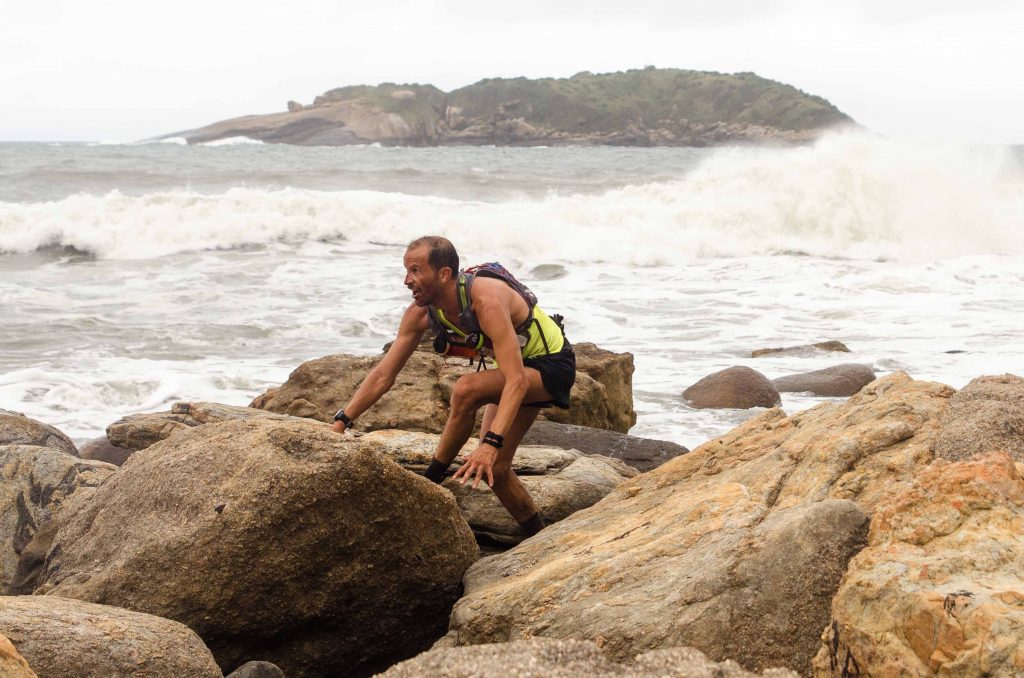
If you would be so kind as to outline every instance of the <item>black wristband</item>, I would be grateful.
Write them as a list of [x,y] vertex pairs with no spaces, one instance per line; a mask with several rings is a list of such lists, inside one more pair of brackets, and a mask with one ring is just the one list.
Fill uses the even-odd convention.
[[340,421],[344,423],[346,427],[350,427],[352,424],[352,419],[348,417],[345,413],[343,409],[341,409],[335,414],[334,419],[336,421]]
[[495,433],[491,431],[485,433],[481,442],[485,444],[489,444],[497,449],[502,449],[504,441],[504,436]]

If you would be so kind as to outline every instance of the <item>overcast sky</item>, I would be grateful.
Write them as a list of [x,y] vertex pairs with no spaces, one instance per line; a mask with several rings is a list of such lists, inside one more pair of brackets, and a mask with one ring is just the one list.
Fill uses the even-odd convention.
[[0,140],[133,140],[184,129],[243,114],[282,111],[290,98],[307,104],[320,92],[338,86],[386,81],[431,83],[448,90],[494,76],[567,77],[579,71],[608,72],[649,65],[726,72],[751,71],[824,97],[868,128],[891,136],[1024,144],[1024,3],[1017,0],[861,0],[810,2],[763,0],[627,0],[523,0],[501,3],[438,0],[358,2],[310,0],[177,0],[173,2],[126,0],[0,0]]

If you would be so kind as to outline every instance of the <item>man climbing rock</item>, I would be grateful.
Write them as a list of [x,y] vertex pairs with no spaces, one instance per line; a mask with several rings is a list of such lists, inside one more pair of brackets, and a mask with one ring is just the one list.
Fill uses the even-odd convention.
[[575,380],[575,356],[561,325],[560,316],[548,316],[537,304],[536,297],[498,263],[483,264],[460,272],[458,255],[450,240],[428,235],[411,242],[404,256],[405,284],[412,292],[413,302],[404,312],[397,336],[384,358],[369,372],[348,404],[335,415],[334,430],[340,433],[386,393],[428,329],[435,333],[434,350],[445,355],[467,356],[486,368],[485,359],[492,358],[498,369],[479,369],[458,379],[452,393],[449,416],[426,476],[437,484],[443,481],[446,471],[471,434],[478,409],[485,405],[479,445],[454,475],[464,483],[472,479],[474,489],[485,479],[501,502],[529,536],[545,527],[526,488],[511,469],[512,459],[520,442],[542,408],[552,406],[569,409],[569,392]]

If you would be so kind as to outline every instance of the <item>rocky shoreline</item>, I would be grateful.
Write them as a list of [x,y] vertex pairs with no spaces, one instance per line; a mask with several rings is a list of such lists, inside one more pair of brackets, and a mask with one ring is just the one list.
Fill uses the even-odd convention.
[[[325,414],[379,357],[330,356],[299,366],[286,383],[247,406],[181,402],[166,412],[130,416],[108,426],[106,442],[78,448],[58,430],[15,413],[0,411],[0,586],[0,671],[11,676],[320,676],[335,675],[440,676],[711,675],[722,676],[1021,675],[1024,663],[1024,379],[1011,375],[979,377],[961,390],[895,373],[876,378],[856,364],[772,381],[752,370],[718,373],[688,389],[691,406],[759,406],[745,424],[692,450],[625,434],[634,419],[631,388],[632,356],[587,347],[566,421],[543,423],[516,465],[550,526],[526,540],[487,489],[474,492],[450,481],[440,488],[419,476],[432,453],[451,385],[464,370],[423,352],[413,356],[406,386],[350,435],[332,434]],[[820,389],[833,400],[792,415],[750,396],[792,387]]]
[[609,145],[622,146],[684,146],[699,147],[730,144],[796,144],[810,142],[832,127],[856,125],[850,118],[823,99],[749,73],[727,74],[651,68],[606,74],[581,73],[567,79],[490,79],[447,93],[427,84],[341,87],[318,96],[311,105],[290,101],[285,112],[239,117],[164,136],[182,138],[193,144],[241,137],[272,143],[323,146],[374,144],[401,146],[501,145],[506,146]]

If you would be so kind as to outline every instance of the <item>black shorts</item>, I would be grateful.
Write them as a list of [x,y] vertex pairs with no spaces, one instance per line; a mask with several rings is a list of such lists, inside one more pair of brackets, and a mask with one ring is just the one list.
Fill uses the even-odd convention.
[[563,349],[558,353],[522,359],[524,367],[533,368],[540,372],[544,388],[552,395],[552,400],[528,403],[523,406],[543,408],[554,406],[564,409],[569,409],[570,397],[570,391],[575,381],[576,375],[576,364],[575,355],[571,345],[565,339]]

